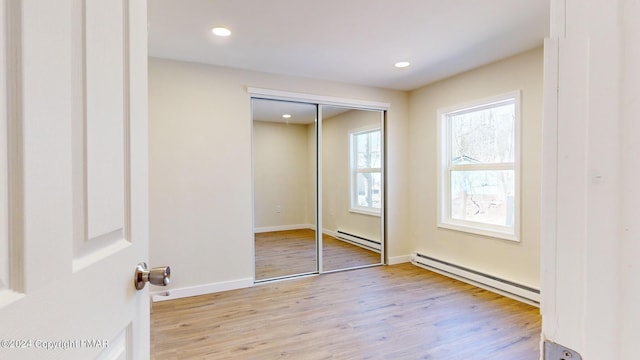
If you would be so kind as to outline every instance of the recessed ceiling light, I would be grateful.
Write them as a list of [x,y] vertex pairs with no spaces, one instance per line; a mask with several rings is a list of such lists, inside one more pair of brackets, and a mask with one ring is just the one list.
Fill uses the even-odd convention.
[[399,61],[401,62],[397,62],[393,65],[397,68],[405,68],[411,65],[410,64],[410,63],[406,61]]
[[291,115],[289,114],[283,114],[282,117],[285,118],[291,118]]
[[218,36],[226,37],[231,35],[231,31],[227,28],[223,27],[215,27],[211,29],[211,31],[212,33]]

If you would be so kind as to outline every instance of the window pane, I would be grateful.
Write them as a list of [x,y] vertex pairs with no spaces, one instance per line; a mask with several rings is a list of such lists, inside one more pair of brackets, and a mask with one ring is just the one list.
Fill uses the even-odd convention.
[[356,177],[356,206],[361,207],[369,207],[379,209],[381,208],[381,172],[374,172],[372,173],[358,173]]
[[378,129],[374,131],[365,132],[354,135],[356,146],[355,148],[356,152],[356,169],[371,168],[381,168],[381,133]]
[[513,99],[507,103],[502,103],[495,106],[447,115],[451,131],[451,164],[499,163],[514,162],[515,144],[514,134],[515,122],[515,105]]
[[515,185],[514,178],[515,174],[514,170],[506,170],[502,171],[451,171],[451,219],[471,221],[488,224],[511,227],[514,223],[514,203]]

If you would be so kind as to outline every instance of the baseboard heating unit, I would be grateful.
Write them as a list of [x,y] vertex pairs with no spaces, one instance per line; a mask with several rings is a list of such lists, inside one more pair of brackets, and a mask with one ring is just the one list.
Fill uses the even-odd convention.
[[357,235],[352,234],[339,230],[337,230],[334,237],[341,240],[352,244],[358,246],[380,253],[381,249],[381,245],[380,241],[371,240]]
[[514,299],[531,305],[539,307],[540,299],[540,290],[491,275],[444,261],[418,253],[411,254],[411,263],[415,265],[470,284]]

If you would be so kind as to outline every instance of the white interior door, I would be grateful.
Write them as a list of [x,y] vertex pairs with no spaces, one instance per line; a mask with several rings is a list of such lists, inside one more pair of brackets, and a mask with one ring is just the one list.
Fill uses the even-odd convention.
[[138,262],[146,260],[148,251],[147,189],[146,2],[141,0],[0,0],[0,239],[0,359],[144,359],[149,357],[149,298],[146,290],[136,291],[133,285],[133,273]]

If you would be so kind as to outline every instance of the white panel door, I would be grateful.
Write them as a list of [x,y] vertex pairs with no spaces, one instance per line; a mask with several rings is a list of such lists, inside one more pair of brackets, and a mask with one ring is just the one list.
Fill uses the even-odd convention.
[[0,0],[0,359],[149,359],[149,290],[136,291],[132,282],[135,266],[148,257],[147,162],[147,105],[146,2],[142,0]]

